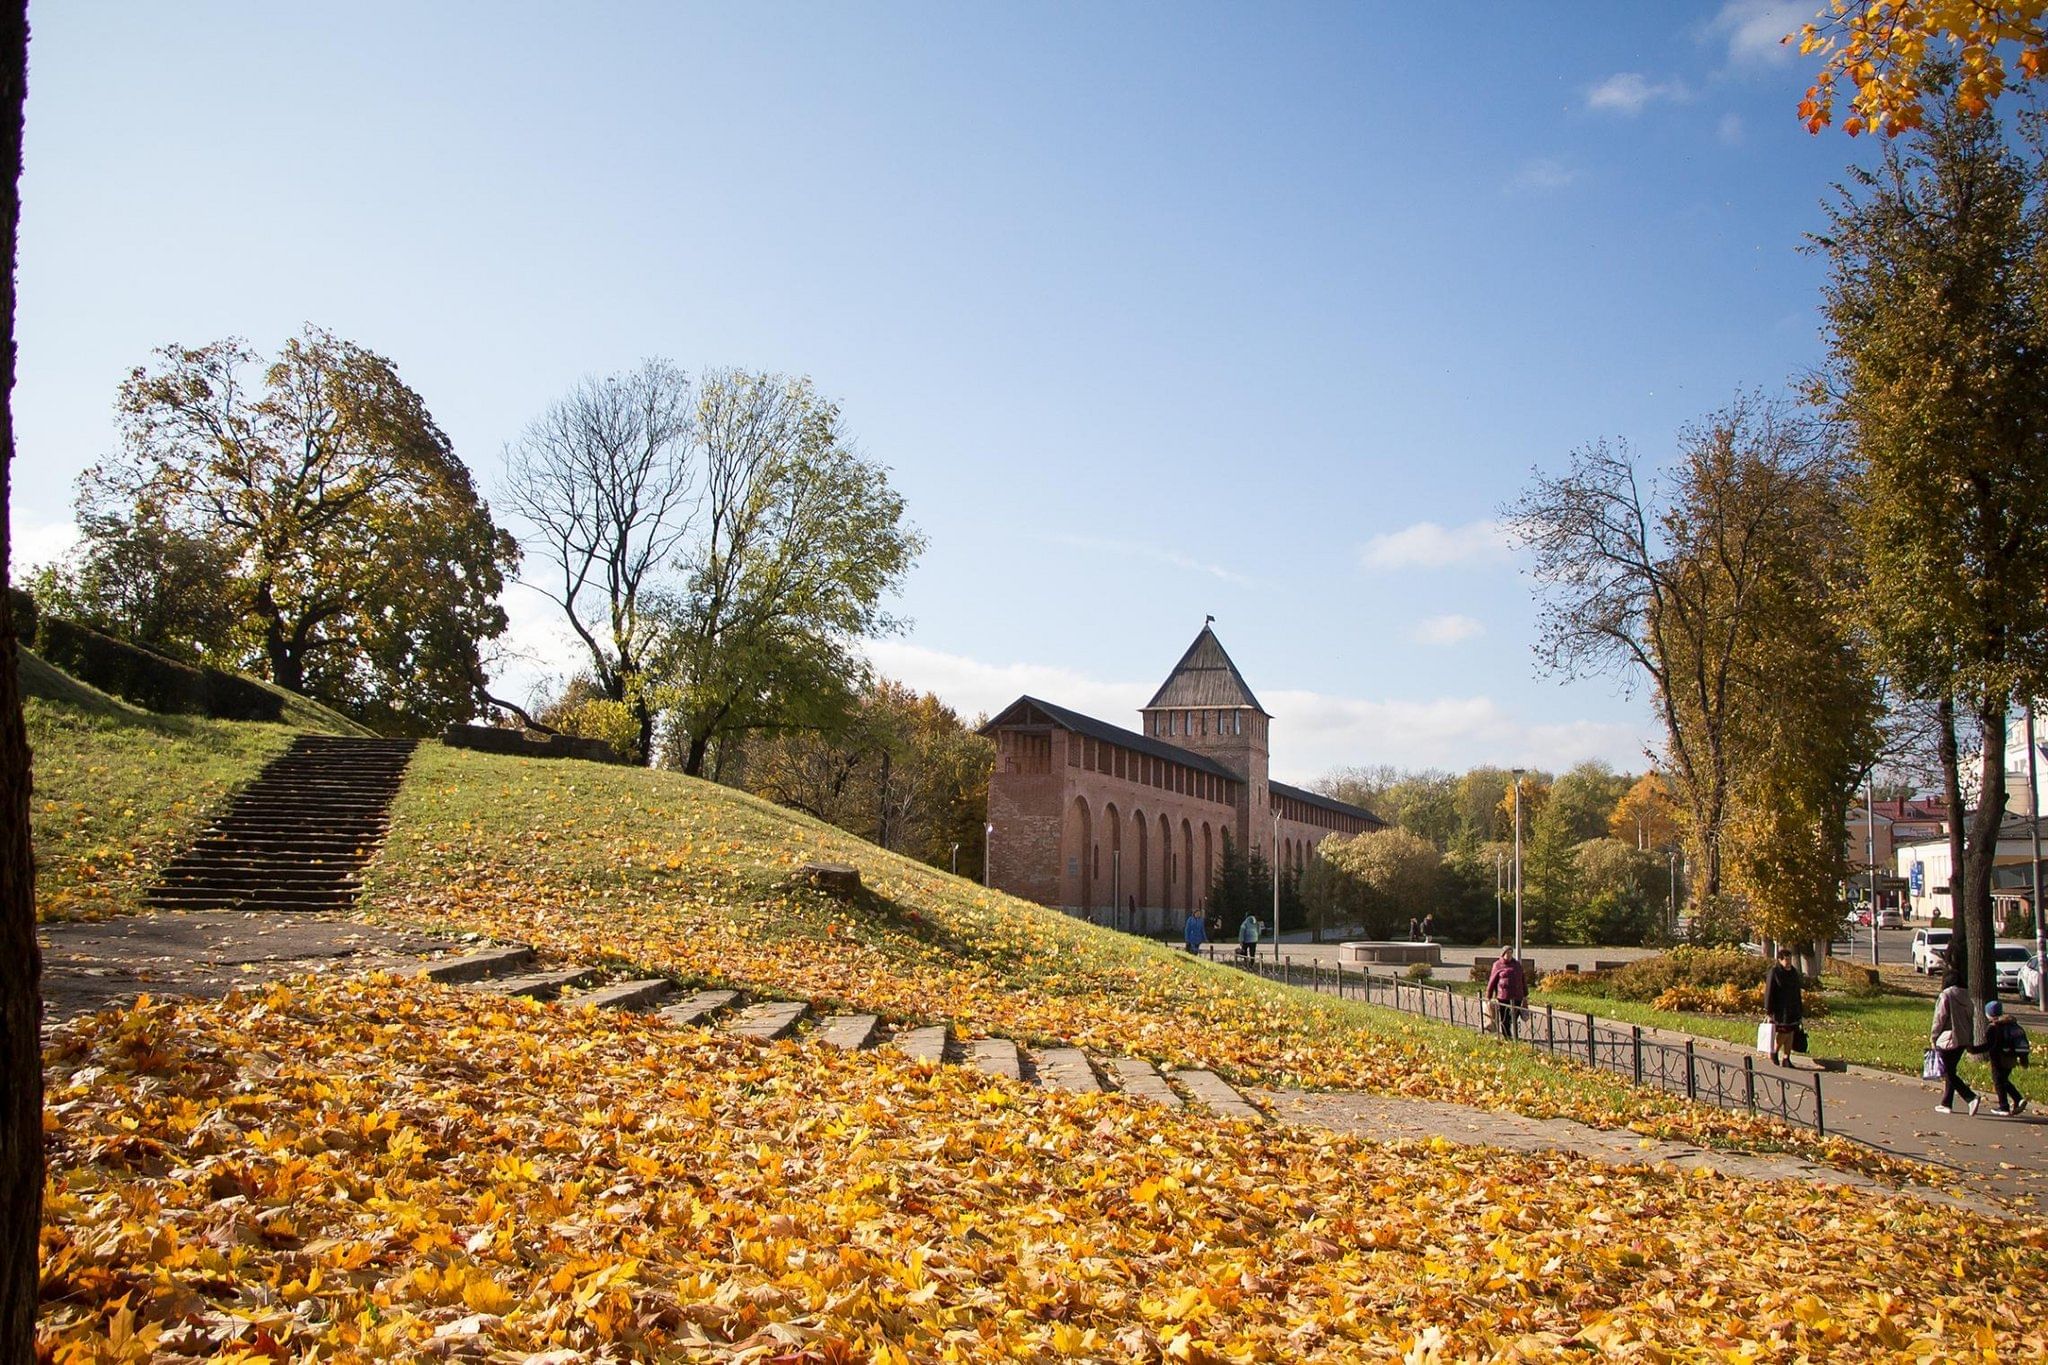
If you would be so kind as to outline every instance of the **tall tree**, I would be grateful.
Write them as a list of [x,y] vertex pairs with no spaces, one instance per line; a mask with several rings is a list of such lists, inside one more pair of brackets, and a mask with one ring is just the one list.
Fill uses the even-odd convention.
[[17,674],[18,644],[11,589],[11,470],[15,446],[11,404],[16,371],[16,284],[28,30],[26,0],[14,0],[0,15],[0,176],[6,184],[0,208],[0,394],[0,1359],[24,1362],[34,1360],[43,1180],[40,960],[35,925],[34,865],[30,823],[31,767]]
[[684,772],[699,776],[715,743],[753,733],[839,723],[865,670],[853,642],[898,628],[881,603],[900,585],[924,542],[904,521],[904,505],[880,466],[856,454],[842,432],[838,407],[820,398],[808,380],[739,371],[717,371],[703,377],[698,406],[704,489],[687,587],[676,610],[676,724]]
[[32,576],[32,593],[44,614],[76,621],[165,654],[189,656],[231,668],[237,664],[243,624],[241,609],[219,589],[235,575],[233,551],[214,538],[173,527],[125,508],[112,512],[95,512],[84,518],[82,543],[68,560],[47,566]]
[[480,642],[503,632],[507,621],[496,601],[518,548],[499,530],[420,396],[400,380],[390,360],[309,326],[267,365],[241,340],[159,350],[156,367],[137,367],[119,391],[124,451],[81,478],[82,525],[144,523],[212,541],[234,563],[220,589],[235,604],[250,637],[246,662],[289,690],[320,698],[381,728],[425,732],[476,713],[481,685]]
[[1645,487],[1630,451],[1600,443],[1577,451],[1564,475],[1541,475],[1509,513],[1520,541],[1535,553],[1534,574],[1544,595],[1541,658],[1549,668],[1570,675],[1606,671],[1648,678],[1666,737],[1667,769],[1686,815],[1695,906],[1721,895],[1721,835],[1734,771],[1737,709],[1768,695],[1770,679],[1748,666],[1761,655],[1760,640],[1780,623],[1761,608],[1757,588],[1779,565],[1812,549],[1811,491],[1831,479],[1838,458],[1815,424],[1770,403],[1742,399],[1682,436],[1678,463],[1664,486]]
[[507,501],[532,527],[534,558],[544,563],[544,576],[530,582],[559,606],[587,654],[599,695],[628,709],[637,735],[636,758],[653,762],[655,722],[664,704],[657,679],[672,641],[671,618],[662,609],[682,551],[690,539],[702,489],[694,456],[695,393],[687,374],[665,360],[648,359],[637,370],[581,382],[531,424],[507,452]]
[[[2006,794],[2003,758],[2009,707],[2048,681],[2048,391],[2048,213],[2041,156],[2014,151],[1998,121],[1969,113],[1948,72],[1929,77],[1940,99],[1921,132],[1888,146],[1880,168],[1852,170],[1816,243],[1831,267],[1825,302],[1831,352],[1821,394],[1854,436],[1857,458],[1850,517],[1867,579],[1861,623],[1886,674],[1906,695],[1933,702],[1957,860],[1953,896],[1968,987],[1980,1002],[1993,995],[1991,876]],[[1974,728],[1981,756],[1975,807],[1962,819],[1958,716]]]

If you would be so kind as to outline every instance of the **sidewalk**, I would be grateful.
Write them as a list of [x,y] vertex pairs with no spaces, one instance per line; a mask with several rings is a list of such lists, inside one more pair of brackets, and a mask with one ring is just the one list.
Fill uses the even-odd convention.
[[[1966,1198],[1989,1193],[2015,1201],[2034,1212],[2048,1214],[2048,1111],[2005,1120],[1990,1116],[1990,1073],[1981,1063],[1965,1062],[1963,1076],[1987,1098],[1979,1116],[1934,1114],[1940,1084],[1859,1066],[1820,1074],[1827,1130],[1886,1153],[1942,1167],[1950,1190]],[[1666,1029],[1644,1028],[1644,1037],[1681,1044],[1690,1039],[1698,1052],[1718,1055],[1737,1063],[1753,1052],[1736,1044]],[[1336,944],[1280,944],[1284,961],[1335,963]],[[1444,952],[1447,976],[1486,949],[1446,945]],[[1594,949],[1536,949],[1536,954],[1556,954],[1559,961],[1591,959]],[[1600,957],[1618,960],[1627,950],[1601,950]],[[1803,1076],[1822,1070],[1803,1061],[1797,1066]],[[1626,1022],[1607,1020],[1616,1027],[1627,1028]]]

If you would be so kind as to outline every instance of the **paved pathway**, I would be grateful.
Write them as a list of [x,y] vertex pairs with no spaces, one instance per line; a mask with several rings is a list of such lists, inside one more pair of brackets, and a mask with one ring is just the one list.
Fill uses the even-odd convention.
[[[1932,1164],[1947,1175],[1949,1189],[1977,1196],[1989,1193],[2040,1213],[2048,1213],[2048,1112],[2029,1111],[2016,1119],[1992,1117],[1989,1097],[1977,1116],[1934,1114],[1939,1084],[1857,1065],[1844,1071],[1825,1071],[1820,1077],[1828,1131],[1851,1138],[1886,1153]],[[1700,1052],[1717,1054],[1739,1064],[1751,1051],[1739,1045],[1665,1029],[1644,1028],[1644,1037],[1681,1044],[1690,1039]],[[1334,963],[1334,945],[1281,944],[1288,961]],[[1991,1093],[1988,1068],[1975,1059],[1965,1061],[1964,1078],[1988,1097]],[[2036,1038],[2048,1033],[2048,1021],[2037,1011],[2017,1006],[2016,1011]],[[1446,947],[1446,966],[1467,961],[1482,950]],[[1545,949],[1541,952],[1590,958],[1594,949]],[[1815,1068],[1802,1061],[1799,1069],[1810,1074]],[[1628,950],[1599,950],[1603,956]],[[1608,1021],[1625,1030],[1627,1023]]]

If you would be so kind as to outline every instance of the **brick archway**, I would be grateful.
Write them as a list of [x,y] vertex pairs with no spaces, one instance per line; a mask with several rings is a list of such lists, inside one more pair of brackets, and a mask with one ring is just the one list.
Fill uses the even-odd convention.
[[1092,813],[1085,797],[1076,796],[1067,808],[1063,822],[1061,840],[1061,904],[1068,907],[1085,909],[1092,903],[1094,848]]
[[1149,854],[1150,839],[1147,818],[1142,810],[1135,810],[1131,821],[1133,833],[1132,868],[1127,871],[1127,878],[1135,878],[1129,894],[1134,894],[1141,910],[1151,907],[1150,892],[1152,884]]

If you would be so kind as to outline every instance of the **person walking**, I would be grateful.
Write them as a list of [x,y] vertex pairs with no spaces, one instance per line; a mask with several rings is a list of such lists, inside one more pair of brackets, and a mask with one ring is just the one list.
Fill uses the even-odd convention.
[[1191,954],[1198,954],[1206,939],[1205,925],[1202,915],[1190,909],[1186,916],[1184,924],[1184,939],[1186,951]]
[[1953,974],[1944,977],[1944,988],[1937,998],[1930,1030],[1930,1042],[1939,1059],[1941,1076],[1944,1082],[1942,1097],[1934,1111],[1941,1114],[1952,1114],[1954,1099],[1959,1095],[1966,1101],[1970,1115],[1977,1112],[1981,1100],[1974,1091],[1958,1074],[1959,1062],[1973,1035],[1971,1002],[1967,991]]
[[1238,929],[1239,956],[1243,958],[1254,958],[1261,933],[1261,926],[1255,913],[1248,911]]
[[1517,1014],[1527,1001],[1527,982],[1522,963],[1514,957],[1514,949],[1512,943],[1504,945],[1490,969],[1485,989],[1485,998],[1494,1003],[1495,1028],[1503,1038],[1512,1039],[1517,1035]]
[[1419,929],[1421,942],[1427,943],[1432,941],[1434,917],[1432,912],[1424,915],[1420,922]]
[[1984,1012],[1989,1022],[1985,1042],[1981,1050],[1985,1053],[1992,1071],[1997,1103],[1994,1112],[2002,1116],[2016,1116],[2026,1109],[2027,1101],[2012,1082],[2011,1074],[2015,1066],[2028,1065],[2030,1058],[2030,1046],[2024,1029],[2017,1020],[2004,1014],[2000,1001],[1993,1000],[1985,1003]]
[[1407,941],[1416,942],[1419,938],[1419,922],[1415,917],[1411,916],[1408,926]]
[[1770,1054],[1773,1064],[1790,1066],[1796,1035],[1803,1022],[1803,977],[1795,962],[1793,950],[1788,944],[1778,948],[1776,964],[1769,970],[1764,991],[1765,1012],[1770,1026]]

